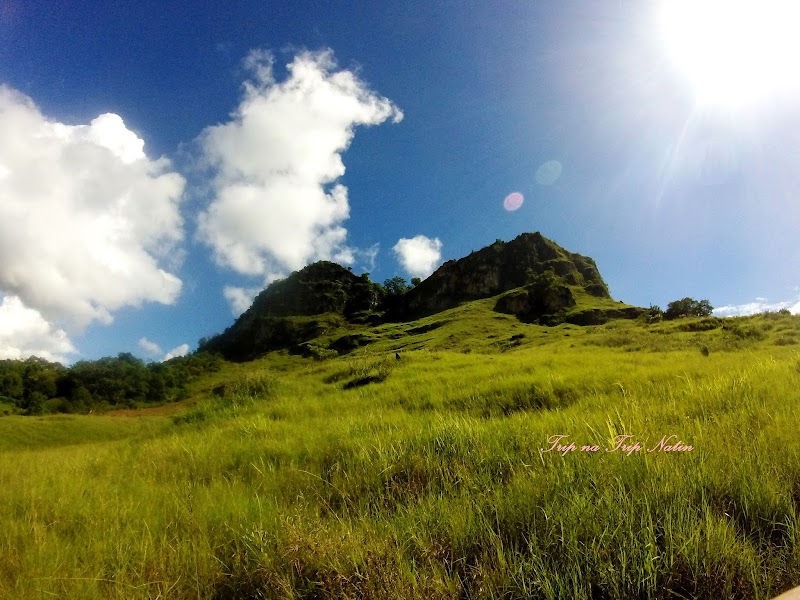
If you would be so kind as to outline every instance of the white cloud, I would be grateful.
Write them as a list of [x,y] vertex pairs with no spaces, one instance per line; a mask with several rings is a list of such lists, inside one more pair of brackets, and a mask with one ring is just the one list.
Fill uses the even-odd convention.
[[171,169],[167,159],[150,160],[144,153],[144,142],[114,114],[102,114],[87,125],[67,125],[45,118],[29,98],[5,86],[0,86],[0,281],[0,292],[19,298],[24,305],[38,312],[44,320],[77,332],[91,322],[111,323],[113,312],[125,306],[138,306],[147,301],[173,303],[181,290],[181,280],[159,267],[159,261],[169,257],[184,235],[178,206],[185,180]]
[[142,337],[138,342],[139,347],[151,356],[158,356],[163,355],[159,362],[167,361],[173,358],[187,355],[190,349],[188,344],[182,344],[165,353],[159,345],[145,337]]
[[746,316],[760,313],[768,311],[773,312],[783,309],[787,309],[793,314],[800,314],[800,302],[792,301],[787,301],[774,303],[770,303],[764,298],[757,298],[754,302],[737,305],[728,305],[720,307],[714,309],[713,315],[719,317]]
[[65,331],[55,328],[37,311],[26,307],[17,296],[5,296],[0,305],[0,359],[25,359],[31,356],[37,356],[46,360],[67,363],[70,355],[78,352],[69,339]]
[[[245,84],[244,97],[229,122],[207,128],[200,137],[205,158],[216,170],[213,186],[214,197],[208,209],[199,216],[199,235],[213,250],[216,262],[243,274],[260,277],[297,270],[315,260],[330,259],[352,263],[358,252],[345,246],[347,231],[342,225],[349,217],[348,189],[337,181],[346,171],[340,155],[349,147],[356,125],[377,125],[387,120],[400,121],[403,113],[388,100],[374,93],[350,71],[337,69],[330,51],[318,53],[305,52],[298,54],[288,66],[288,77],[280,83],[274,78],[272,57],[264,51],[252,51],[245,63],[255,78]],[[245,305],[245,295],[240,288],[228,288],[225,295],[238,311]]]
[[245,288],[230,286],[225,286],[223,293],[230,306],[234,317],[237,317],[246,311],[252,304],[255,297],[261,290],[260,288]]
[[138,342],[139,347],[149,355],[153,355],[154,356],[163,354],[163,351],[159,345],[145,337],[142,337]]
[[189,353],[189,345],[185,343],[174,348],[164,355],[162,362],[167,361],[173,358],[185,356]]
[[401,238],[393,248],[396,255],[402,266],[410,276],[424,278],[428,276],[434,271],[441,259],[442,242],[437,238],[431,239],[423,235],[418,235],[410,239]]
[[356,260],[363,261],[359,266],[360,270],[370,272],[375,268],[376,260],[381,246],[377,243],[372,246],[363,250],[356,250],[355,254]]

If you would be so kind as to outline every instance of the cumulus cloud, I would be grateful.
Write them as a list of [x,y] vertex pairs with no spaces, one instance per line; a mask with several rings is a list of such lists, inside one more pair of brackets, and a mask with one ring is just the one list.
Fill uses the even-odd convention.
[[441,257],[442,242],[437,238],[431,239],[423,235],[418,235],[410,239],[401,238],[393,248],[399,262],[410,276],[424,278],[430,275],[439,264]]
[[233,315],[237,317],[246,311],[251,305],[256,295],[261,291],[260,288],[246,288],[231,286],[225,286],[223,293],[225,298],[228,302],[231,308]]
[[[70,351],[56,324],[74,333],[92,322],[111,323],[114,311],[126,306],[138,306],[147,301],[172,304],[181,290],[181,281],[158,264],[169,256],[182,239],[183,225],[178,206],[185,182],[165,158],[150,160],[144,152],[144,143],[116,114],[102,114],[87,125],[68,125],[46,118],[29,98],[5,86],[0,86],[0,292],[6,295],[5,305],[18,312],[17,301],[37,314],[61,343],[61,354]],[[24,335],[20,333],[18,350],[24,351]]]
[[754,302],[737,305],[728,305],[720,307],[714,309],[713,315],[719,317],[747,316],[769,311],[774,312],[783,309],[787,309],[793,314],[800,314],[800,302],[796,301],[789,301],[770,303],[764,298],[757,298]]
[[187,355],[190,349],[188,344],[182,344],[165,353],[160,346],[160,345],[143,336],[138,342],[139,347],[150,356],[161,356],[159,362],[167,361],[173,358]]
[[185,356],[189,353],[189,345],[185,343],[174,348],[165,354],[161,362],[167,361],[173,358]]
[[[297,55],[288,66],[288,76],[280,83],[274,76],[272,56],[263,51],[253,51],[244,63],[254,76],[244,87],[244,97],[229,122],[207,128],[200,138],[205,159],[215,170],[212,202],[199,218],[199,235],[212,249],[217,263],[246,275],[267,278],[270,274],[294,271],[315,260],[329,259],[351,264],[358,253],[346,245],[347,230],[342,225],[349,217],[348,189],[336,181],[346,173],[341,154],[350,146],[357,125],[377,125],[389,119],[399,122],[403,113],[387,99],[376,94],[350,70],[337,70],[331,52],[304,52]],[[245,305],[245,297],[240,288],[228,288],[225,295],[238,311]]]
[[25,359],[31,356],[37,356],[47,360],[65,363],[69,361],[69,355],[77,353],[77,349],[73,345],[69,339],[66,332],[60,329],[56,329],[36,310],[26,307],[17,296],[5,296],[0,305],[0,359]]
[[145,337],[142,337],[138,342],[139,347],[145,352],[149,355],[154,356],[163,354],[163,351],[159,345]]

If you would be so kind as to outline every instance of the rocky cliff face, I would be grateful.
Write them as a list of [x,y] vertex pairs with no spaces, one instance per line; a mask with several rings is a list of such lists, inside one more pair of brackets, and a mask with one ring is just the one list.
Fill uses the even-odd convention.
[[[417,317],[435,313],[456,306],[462,302],[495,296],[504,292],[532,284],[546,273],[551,272],[560,280],[561,291],[551,291],[537,299],[536,293],[525,301],[524,312],[553,308],[554,303],[565,306],[575,305],[567,286],[579,286],[595,297],[610,298],[609,292],[592,258],[569,252],[537,232],[522,234],[510,242],[498,241],[491,245],[456,261],[449,261],[406,295],[404,306],[405,317]],[[519,313],[509,308],[508,312]]]
[[381,298],[380,289],[366,277],[359,277],[336,263],[321,261],[306,267],[287,278],[272,283],[256,297],[251,308],[242,316],[249,318],[254,316],[279,317],[319,315],[325,313],[338,313],[348,317],[363,311],[373,310],[379,305]]
[[337,264],[325,261],[321,261],[308,266],[285,279],[272,283],[256,297],[251,307],[224,333],[211,338],[201,345],[200,350],[219,353],[231,360],[249,360],[271,350],[296,347],[303,342],[325,334],[332,329],[342,324],[346,318],[357,319],[360,313],[371,311],[379,306],[382,296],[381,289],[365,277],[359,277]]

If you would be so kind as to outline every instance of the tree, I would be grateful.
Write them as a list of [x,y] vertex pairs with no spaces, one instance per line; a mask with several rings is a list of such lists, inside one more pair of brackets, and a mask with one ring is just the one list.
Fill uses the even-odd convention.
[[18,362],[9,360],[0,361],[0,395],[15,401],[23,399],[24,389],[22,375],[22,368]]
[[702,299],[697,305],[696,309],[698,313],[697,316],[705,317],[711,315],[714,309],[714,308],[707,299]]
[[40,414],[46,401],[55,396],[57,389],[58,371],[62,369],[61,365],[54,363],[49,363],[45,360],[35,357],[29,357],[24,363],[22,376],[23,388],[23,397],[19,406],[24,409],[27,414]]
[[411,279],[411,283],[412,287],[415,287],[421,283],[421,278],[417,277],[415,277]]
[[383,287],[389,296],[401,296],[410,289],[404,278],[397,276],[393,277],[393,278],[385,280]]
[[45,400],[55,396],[57,388],[57,379],[58,375],[54,366],[43,360],[33,357],[25,361],[25,368],[23,374],[24,395],[26,398],[30,395],[39,393]]
[[680,300],[674,301],[668,304],[667,309],[664,313],[664,318],[669,320],[684,317],[706,317],[711,315],[713,308],[708,300],[703,300],[697,301],[691,298],[687,297]]

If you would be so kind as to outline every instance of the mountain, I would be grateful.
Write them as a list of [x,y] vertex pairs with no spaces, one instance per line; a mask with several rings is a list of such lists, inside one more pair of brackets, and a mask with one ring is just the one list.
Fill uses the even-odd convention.
[[359,276],[334,263],[323,261],[312,264],[282,280],[272,283],[256,297],[251,307],[224,333],[201,342],[200,350],[217,352],[232,360],[249,360],[272,350],[283,349],[306,353],[328,352],[345,353],[374,341],[366,327],[390,322],[402,323],[438,314],[468,302],[493,298],[492,311],[516,316],[521,322],[554,325],[566,322],[581,325],[599,324],[613,318],[637,318],[644,310],[614,302],[593,259],[566,250],[538,233],[524,233],[510,242],[498,241],[461,259],[448,261],[429,277],[401,296],[391,295],[379,285],[370,281],[367,274]]
[[527,304],[517,299],[503,303],[498,309],[502,312],[516,313],[533,320],[537,315],[551,313],[577,304],[570,288],[575,287],[594,297],[611,299],[608,289],[592,259],[566,250],[537,232],[522,234],[510,242],[498,241],[461,259],[446,262],[428,278],[407,294],[403,316],[421,317],[451,308],[463,302],[490,297],[521,287],[531,300]]

